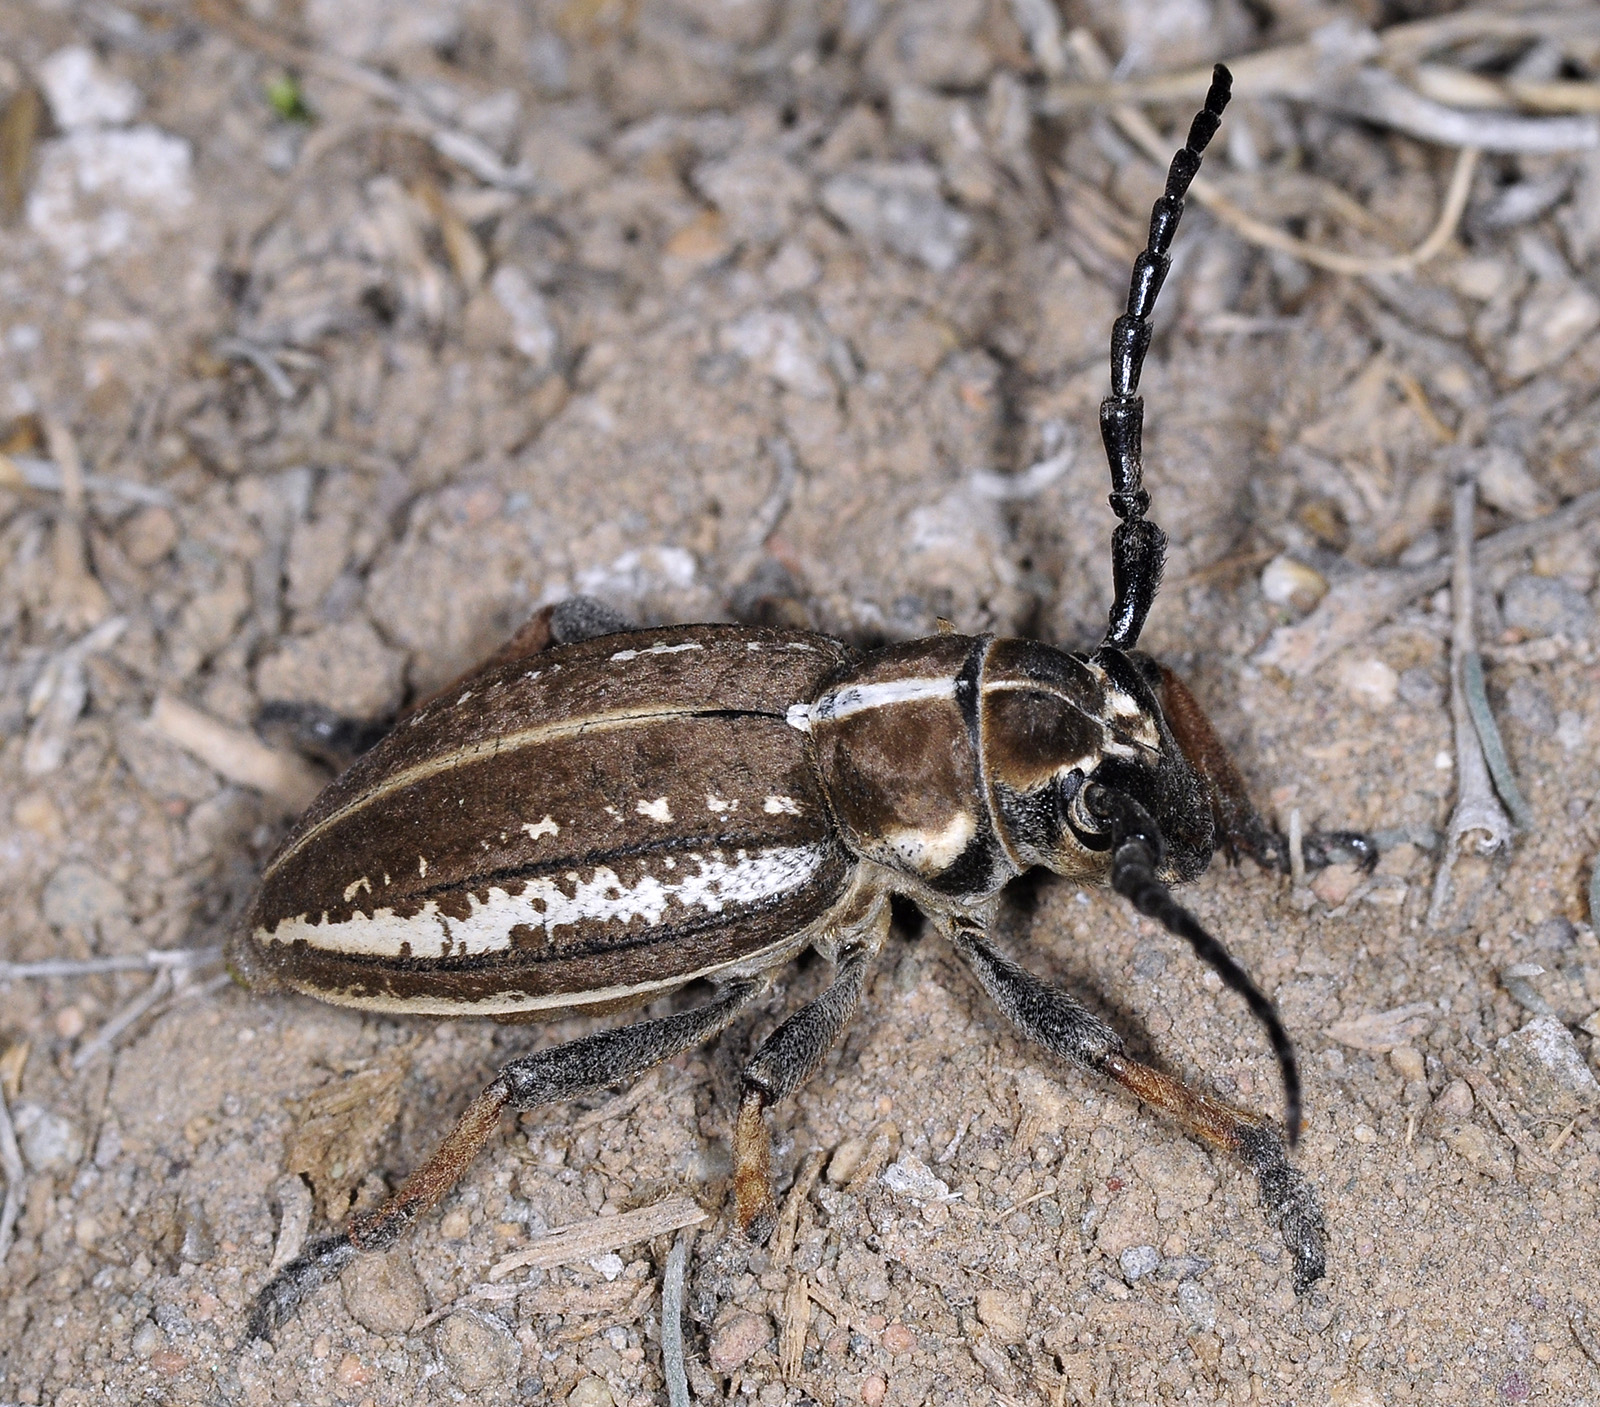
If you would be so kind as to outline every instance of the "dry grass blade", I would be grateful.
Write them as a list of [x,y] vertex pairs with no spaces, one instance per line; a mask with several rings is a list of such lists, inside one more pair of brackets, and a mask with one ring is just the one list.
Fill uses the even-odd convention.
[[[1287,99],[1321,107],[1443,145],[1524,154],[1587,150],[1600,146],[1600,84],[1490,80],[1464,69],[1452,69],[1449,91],[1459,96],[1470,85],[1476,100],[1460,107],[1408,86],[1394,71],[1414,68],[1425,54],[1472,39],[1592,39],[1600,28],[1592,12],[1572,11],[1514,17],[1473,12],[1444,21],[1394,26],[1376,35],[1354,30],[1336,37],[1334,43],[1295,43],[1228,59],[1237,97]],[[1210,80],[1210,65],[1177,72],[1112,81],[1108,67],[1088,69],[1089,82],[1056,82],[1046,90],[1040,105],[1048,113],[1132,103],[1188,103],[1202,100]],[[1531,116],[1493,109],[1521,104],[1542,113],[1577,115]],[[1478,89],[1487,83],[1493,91],[1489,102]],[[1438,65],[1431,87],[1439,92]]]
[[34,151],[43,116],[43,102],[37,90],[30,86],[22,86],[12,95],[0,116],[0,224],[13,224],[21,214],[26,198]]
[[1464,473],[1456,484],[1453,500],[1453,551],[1451,592],[1453,613],[1451,706],[1456,756],[1457,799],[1449,825],[1446,851],[1437,874],[1427,918],[1429,927],[1437,927],[1449,898],[1454,864],[1469,836],[1478,835],[1476,846],[1480,853],[1492,853],[1508,843],[1514,828],[1494,790],[1481,742],[1467,699],[1465,677],[1468,660],[1476,654],[1472,530],[1477,485],[1475,477]]
[[502,1259],[489,1269],[487,1280],[495,1283],[517,1270],[528,1267],[547,1268],[588,1260],[603,1254],[685,1228],[699,1226],[710,1217],[691,1197],[669,1197],[651,1206],[613,1216],[596,1217],[553,1230],[529,1248]]
[[4,1263],[12,1242],[14,1230],[22,1206],[25,1181],[25,1170],[3,1088],[0,1088],[0,1172],[5,1176],[6,1188],[4,1201],[0,1208],[0,1267]]
[[[1438,219],[1429,234],[1413,250],[1395,255],[1361,256],[1320,248],[1252,217],[1204,177],[1196,177],[1190,187],[1190,195],[1248,242],[1283,252],[1330,272],[1356,276],[1409,273],[1436,256],[1448,245],[1464,213],[1482,143],[1461,145]],[[1120,103],[1112,107],[1111,116],[1122,132],[1158,166],[1166,167],[1172,146],[1136,108]],[[1078,29],[1068,39],[1082,66],[1094,75],[1109,75],[1110,63],[1088,30]]]
[[223,952],[221,946],[194,949],[152,950],[142,954],[115,955],[85,959],[50,959],[33,962],[0,962],[0,981],[84,977],[122,971],[138,971],[204,967],[222,960]]
[[663,1283],[662,1302],[662,1341],[663,1365],[670,1407],[689,1407],[690,1400],[684,1356],[683,1327],[684,1300],[688,1255],[694,1236],[693,1228],[685,1228],[676,1239],[668,1257]]
[[254,789],[276,799],[291,811],[302,811],[323,788],[326,779],[301,758],[268,746],[253,734],[219,722],[203,712],[168,695],[160,695],[153,706],[148,722],[152,729],[192,754],[231,782]]

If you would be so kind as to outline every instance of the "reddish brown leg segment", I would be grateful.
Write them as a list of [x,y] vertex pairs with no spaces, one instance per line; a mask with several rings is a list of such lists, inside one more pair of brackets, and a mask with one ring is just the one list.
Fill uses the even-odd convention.
[[1290,1163],[1275,1126],[1264,1118],[1195,1091],[1159,1071],[1128,1058],[1118,1033],[1066,994],[1046,984],[999,952],[980,929],[958,925],[951,934],[953,941],[995,1003],[1025,1036],[1064,1058],[1109,1076],[1142,1100],[1170,1114],[1189,1135],[1237,1160],[1257,1176],[1266,1212],[1278,1226],[1294,1261],[1295,1288],[1302,1293],[1325,1274],[1326,1229],[1314,1189]]
[[871,963],[887,935],[889,919],[888,903],[878,902],[861,924],[867,939],[841,956],[833,983],[817,999],[792,1014],[765,1041],[743,1071],[744,1090],[734,1140],[734,1175],[736,1215],[741,1228],[752,1241],[764,1242],[775,1227],[777,1213],[771,1174],[771,1138],[764,1111],[788,1097],[816,1072],[853,1014]]
[[316,1239],[258,1293],[248,1325],[249,1338],[268,1338],[318,1286],[333,1277],[360,1252],[384,1249],[398,1241],[416,1218],[436,1205],[454,1185],[494,1131],[505,1108],[526,1109],[564,1100],[634,1078],[674,1055],[703,1043],[722,1029],[765,987],[765,978],[730,981],[714,1002],[657,1020],[606,1031],[514,1060],[476,1097],[430,1159],[376,1210],[354,1220],[344,1231]]

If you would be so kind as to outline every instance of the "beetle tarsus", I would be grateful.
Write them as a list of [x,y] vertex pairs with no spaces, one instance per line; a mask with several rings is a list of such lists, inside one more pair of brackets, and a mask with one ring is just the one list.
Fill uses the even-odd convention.
[[341,1232],[317,1237],[296,1258],[281,1269],[257,1294],[247,1323],[246,1340],[270,1340],[275,1331],[297,1311],[300,1305],[321,1286],[338,1275],[360,1253],[347,1234]]

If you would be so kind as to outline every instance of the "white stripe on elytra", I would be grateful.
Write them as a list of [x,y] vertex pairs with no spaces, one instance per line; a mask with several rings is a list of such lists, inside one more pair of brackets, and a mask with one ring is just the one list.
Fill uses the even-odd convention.
[[812,723],[837,721],[855,714],[906,702],[953,699],[956,693],[956,680],[953,675],[934,678],[910,678],[880,683],[851,685],[824,695],[811,705],[807,715]]
[[405,948],[413,959],[469,957],[510,950],[512,928],[526,925],[553,934],[557,928],[582,924],[629,924],[642,917],[649,926],[660,923],[672,903],[717,914],[729,906],[752,905],[802,887],[816,874],[825,857],[825,847],[815,845],[735,852],[731,860],[719,851],[685,857],[700,869],[670,883],[645,873],[627,887],[611,867],[597,866],[587,881],[573,871],[565,876],[570,893],[549,877],[528,881],[517,895],[495,885],[484,899],[469,893],[470,914],[463,918],[445,917],[434,900],[407,918],[386,907],[337,922],[302,914],[255,933],[257,942],[288,944],[300,942],[323,952],[397,959]]

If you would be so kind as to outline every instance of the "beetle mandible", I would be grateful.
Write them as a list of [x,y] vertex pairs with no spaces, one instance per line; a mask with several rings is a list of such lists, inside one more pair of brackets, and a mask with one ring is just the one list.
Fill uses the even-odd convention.
[[[624,1081],[716,1034],[765,989],[769,972],[810,946],[836,966],[830,986],[774,1030],[745,1067],[733,1149],[737,1222],[760,1239],[775,1216],[766,1112],[817,1071],[849,1019],[889,926],[891,894],[913,900],[1026,1038],[1121,1085],[1254,1173],[1303,1291],[1324,1274],[1326,1229],[1314,1190],[1287,1159],[1302,1117],[1295,1052],[1270,1000],[1168,889],[1201,874],[1218,848],[1286,868],[1286,846],[1263,822],[1201,709],[1175,675],[1135,649],[1162,574],[1166,542],[1142,485],[1140,373],[1185,196],[1230,95],[1231,77],[1222,66],[1171,167],[1111,340],[1111,390],[1099,413],[1112,478],[1114,607],[1098,649],[1073,654],[1030,641],[948,633],[859,655],[828,637],[795,631],[704,625],[633,631],[592,601],[547,608],[493,659],[415,711],[325,790],[272,858],[229,961],[241,981],[369,1010],[450,1016],[607,1012],[648,1002],[700,978],[716,986],[707,1004],[515,1058],[478,1095],[431,1158],[380,1206],[314,1242],[260,1291],[248,1327],[264,1338],[359,1252],[390,1246],[452,1187],[508,1109],[524,1110]],[[1000,889],[1032,866],[1110,887],[1186,941],[1245,1000],[1270,1037],[1286,1090],[1285,1128],[1131,1059],[1111,1026],[1001,953],[987,934]],[[1336,832],[1307,846],[1313,864],[1341,849],[1371,855],[1361,837]]]

